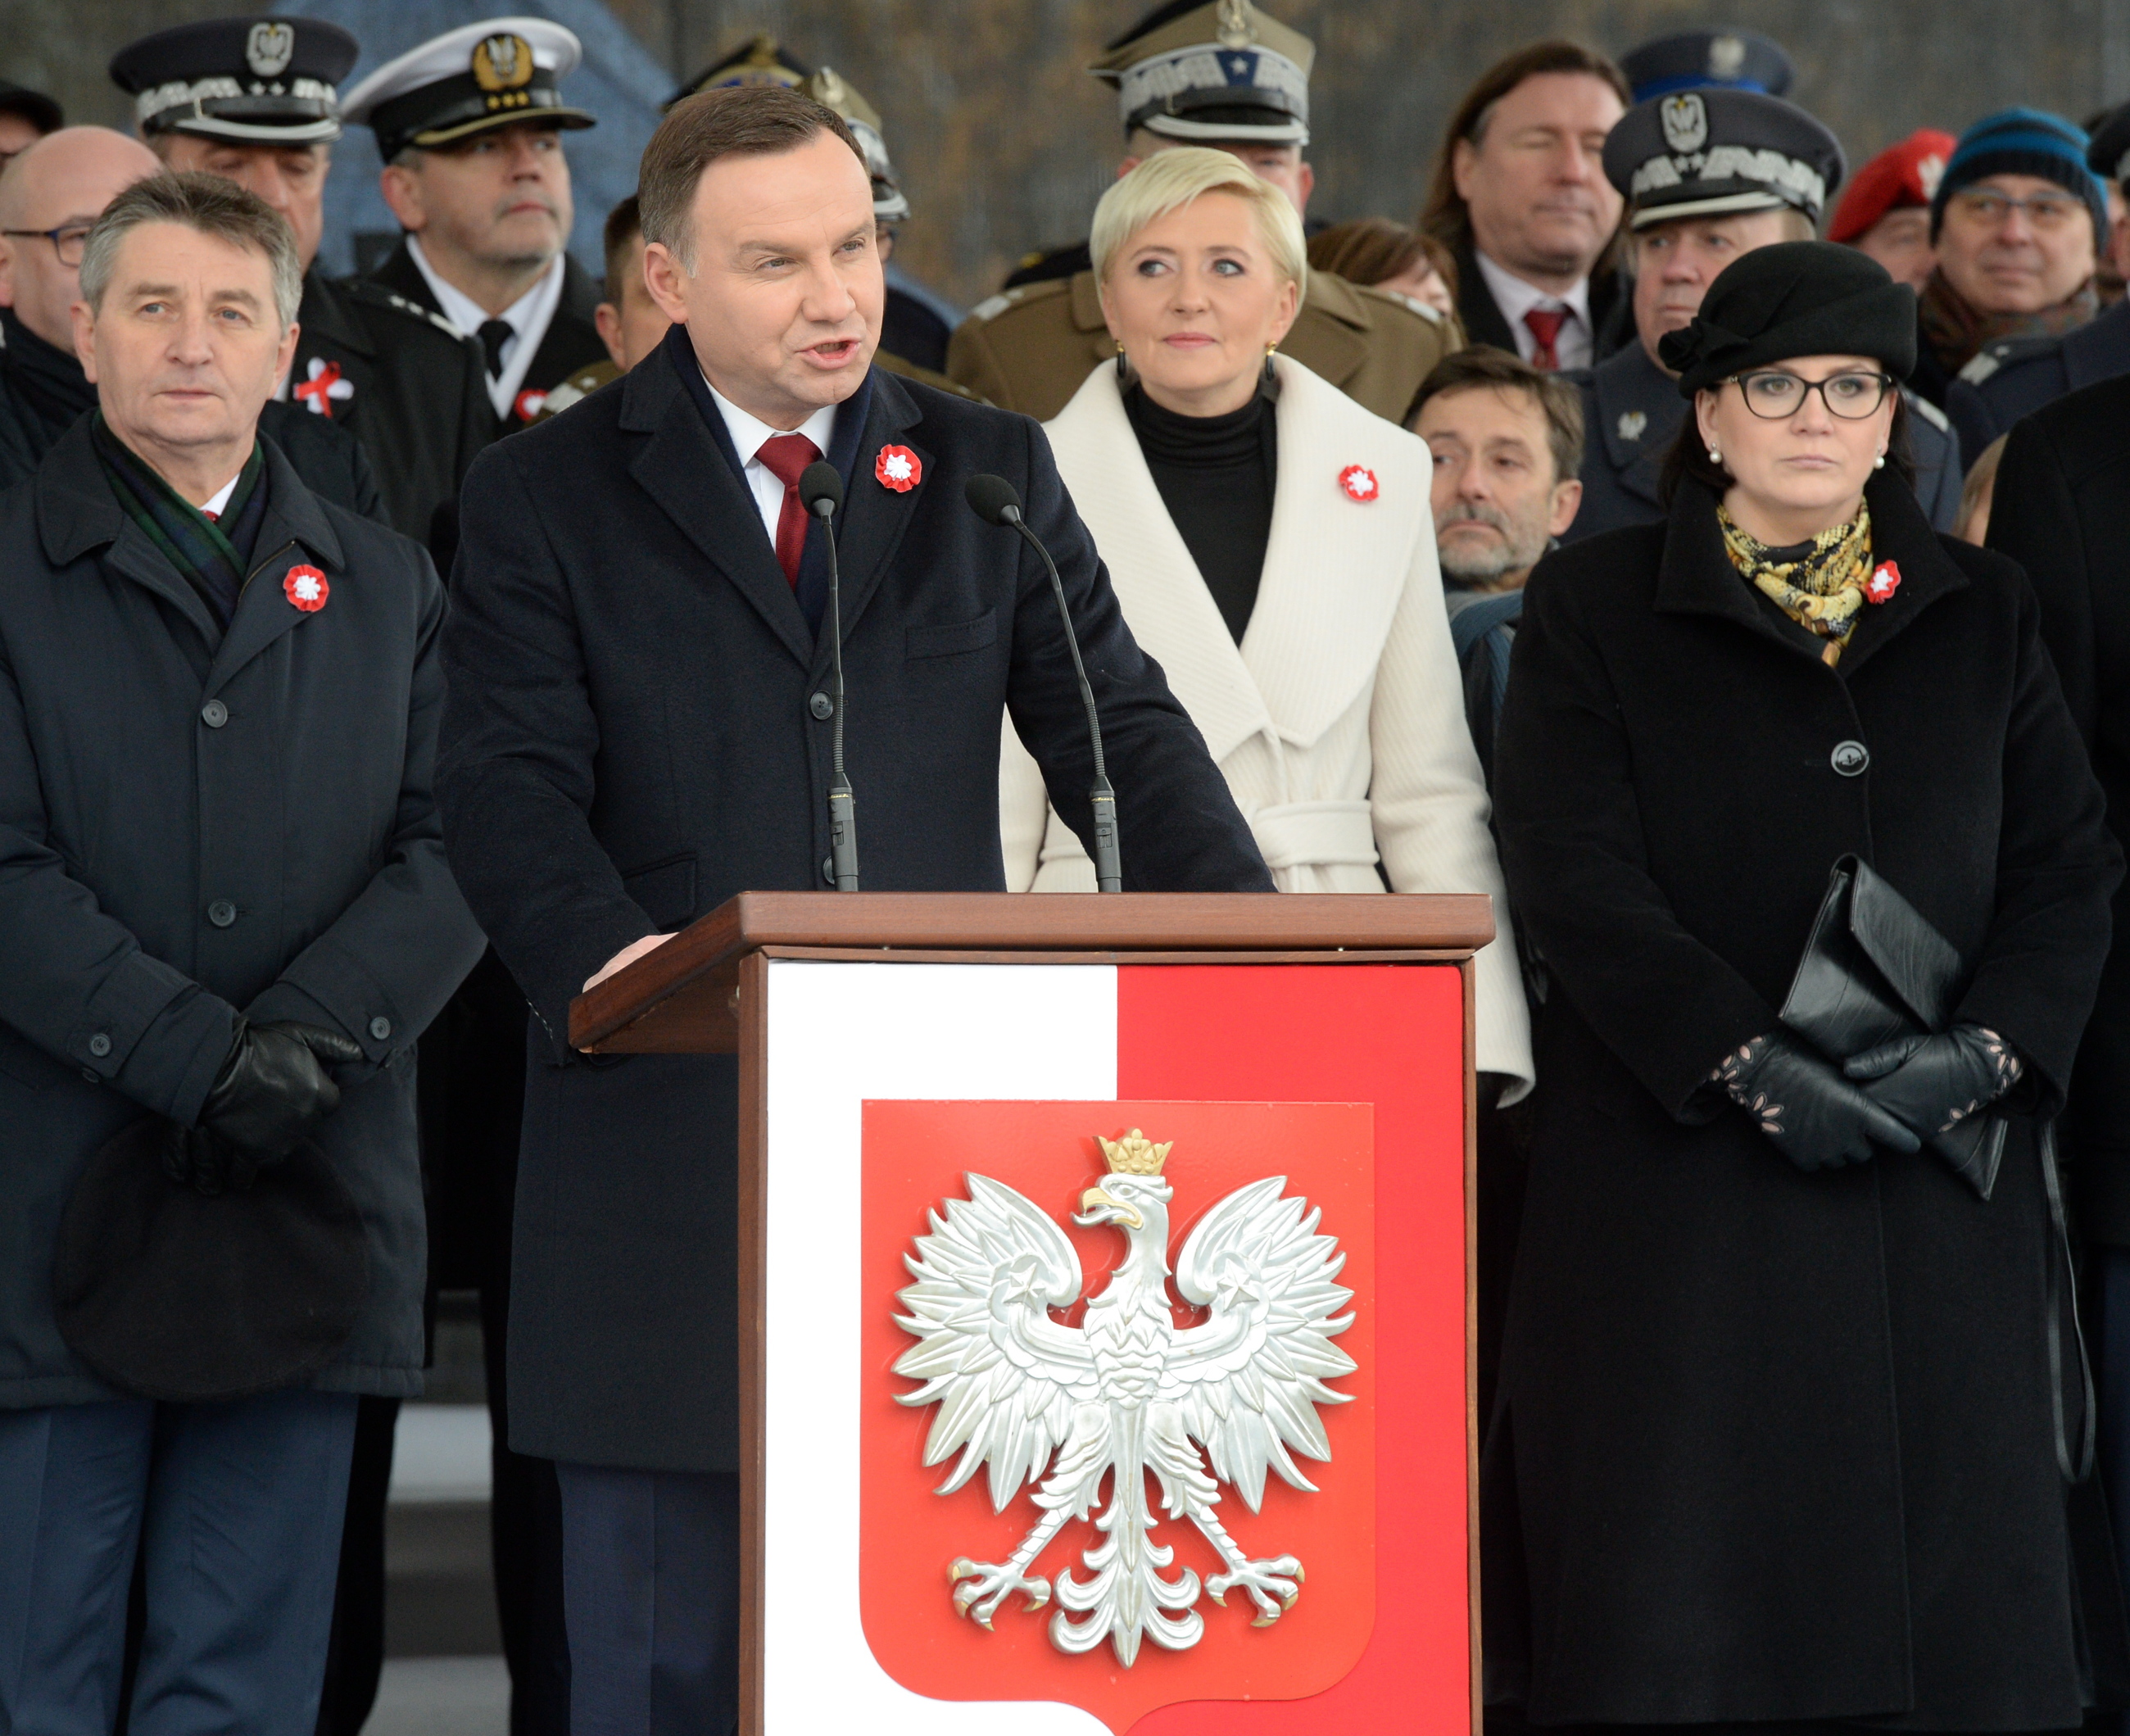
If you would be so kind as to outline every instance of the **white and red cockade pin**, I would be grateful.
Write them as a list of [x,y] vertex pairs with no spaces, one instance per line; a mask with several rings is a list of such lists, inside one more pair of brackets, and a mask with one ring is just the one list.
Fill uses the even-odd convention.
[[1339,474],[1338,483],[1343,492],[1353,500],[1363,503],[1371,502],[1378,499],[1380,492],[1378,479],[1374,472],[1364,466],[1355,464],[1344,467]]
[[889,445],[881,448],[876,459],[875,473],[877,481],[886,487],[899,493],[906,493],[918,485],[922,476],[921,461],[916,453],[904,446]]
[[1893,597],[1901,581],[1901,576],[1897,562],[1889,560],[1878,565],[1864,589],[1866,599],[1874,605],[1886,602]]
[[313,565],[298,564],[289,568],[284,578],[283,590],[289,602],[298,610],[307,613],[317,611],[324,606],[329,596],[329,587],[325,574]]
[[526,389],[518,394],[513,405],[513,414],[519,422],[529,424],[538,416],[548,395],[544,390]]
[[342,377],[339,364],[313,356],[308,364],[308,379],[294,385],[292,395],[312,413],[332,418],[333,402],[345,402],[355,394],[352,382]]

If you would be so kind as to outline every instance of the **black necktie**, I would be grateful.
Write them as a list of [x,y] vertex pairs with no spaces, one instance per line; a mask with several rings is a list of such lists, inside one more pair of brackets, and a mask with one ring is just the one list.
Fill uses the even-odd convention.
[[505,344],[516,336],[514,328],[509,322],[498,318],[491,318],[483,322],[477,330],[477,335],[485,351],[487,371],[491,379],[499,377],[503,370],[503,351]]

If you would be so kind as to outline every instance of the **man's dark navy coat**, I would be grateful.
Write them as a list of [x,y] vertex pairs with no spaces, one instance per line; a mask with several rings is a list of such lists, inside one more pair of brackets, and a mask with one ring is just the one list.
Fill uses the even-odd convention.
[[[119,1129],[151,1113],[193,1124],[231,1046],[234,1015],[315,1021],[358,1042],[366,1059],[339,1073],[343,1098],[316,1137],[361,1207],[369,1243],[370,1293],[354,1335],[313,1385],[388,1396],[419,1394],[423,1361],[424,1220],[416,1133],[414,1040],[479,955],[480,936],[447,871],[431,783],[443,685],[437,643],[445,599],[426,554],[405,538],[317,499],[270,440],[255,569],[224,635],[193,589],[118,506],[93,449],[86,417],[63,434],[37,474],[0,497],[0,1408],[112,1398],[64,1346],[52,1317],[50,1264],[60,1210],[88,1158]],[[329,590],[324,607],[305,613],[286,598],[284,577],[299,562],[322,569]]]
[[[655,1470],[731,1470],[738,1465],[736,1066],[728,1057],[574,1056],[566,1049],[568,1003],[608,958],[643,935],[676,930],[742,889],[822,887],[828,836],[829,661],[776,562],[755,504],[675,365],[693,366],[683,340],[559,417],[488,449],[468,477],[446,655],[451,689],[438,779],[448,847],[459,882],[534,1012],[515,1231],[509,1366],[514,1447],[563,1460]],[[1084,720],[1047,576],[1018,537],[975,518],[962,497],[972,473],[1004,475],[1058,561],[1101,713],[1130,889],[1271,890],[1269,878],[1221,777],[1157,666],[1137,648],[1036,423],[873,371],[860,439],[833,442],[850,465],[840,531],[848,769],[856,793],[863,886],[874,890],[1002,890],[996,772],[1004,712],[1044,768],[1058,810],[1086,835],[1091,768]],[[900,493],[875,478],[876,455],[891,443],[916,454],[922,480]]]

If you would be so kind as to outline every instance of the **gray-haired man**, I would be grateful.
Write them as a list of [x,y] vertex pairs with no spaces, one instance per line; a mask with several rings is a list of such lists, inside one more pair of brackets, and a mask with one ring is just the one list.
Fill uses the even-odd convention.
[[295,345],[301,268],[288,226],[256,197],[219,179],[191,175],[144,179],[111,203],[85,242],[74,339],[101,405],[63,434],[34,478],[0,498],[0,1729],[97,1733],[117,1719],[128,1587],[140,1558],[148,1610],[129,1724],[137,1736],[227,1729],[308,1736],[317,1717],[357,1394],[419,1393],[424,1260],[412,1045],[481,946],[443,861],[429,782],[443,684],[434,648],[443,599],[426,554],[403,537],[315,497],[256,423]]

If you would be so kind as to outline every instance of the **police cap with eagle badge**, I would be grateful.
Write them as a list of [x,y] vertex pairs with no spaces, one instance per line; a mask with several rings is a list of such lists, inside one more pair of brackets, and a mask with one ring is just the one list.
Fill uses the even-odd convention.
[[544,19],[513,16],[484,20],[446,32],[389,62],[362,80],[347,97],[346,118],[373,129],[381,155],[389,163],[406,149],[447,146],[498,127],[527,122],[576,130],[596,125],[594,115],[565,103],[557,86],[582,59],[581,43],[571,31]]
[[1117,88],[1120,117],[1126,136],[1140,128],[1179,141],[1254,141],[1263,143],[1306,146],[1309,137],[1308,79],[1316,50],[1311,40],[1261,11],[1249,0],[1169,0],[1111,42],[1088,70]]
[[1816,222],[1846,172],[1846,160],[1836,137],[1815,117],[1781,98],[1742,89],[1705,88],[1669,93],[1639,103],[1614,127],[1603,147],[1603,165],[1608,179],[1626,199],[1634,230],[1677,219],[1791,208]]
[[1753,31],[1728,27],[1705,27],[1666,34],[1641,44],[1620,57],[1618,64],[1631,88],[1635,103],[1692,88],[1729,88],[1782,96],[1789,90],[1796,70],[1788,53],[1774,40]]
[[337,87],[358,59],[359,44],[346,30],[315,18],[251,17],[213,19],[167,29],[127,45],[112,57],[107,70],[115,84],[134,98],[136,124],[144,137],[173,132],[236,141],[284,145],[326,142],[339,137],[342,118]]

